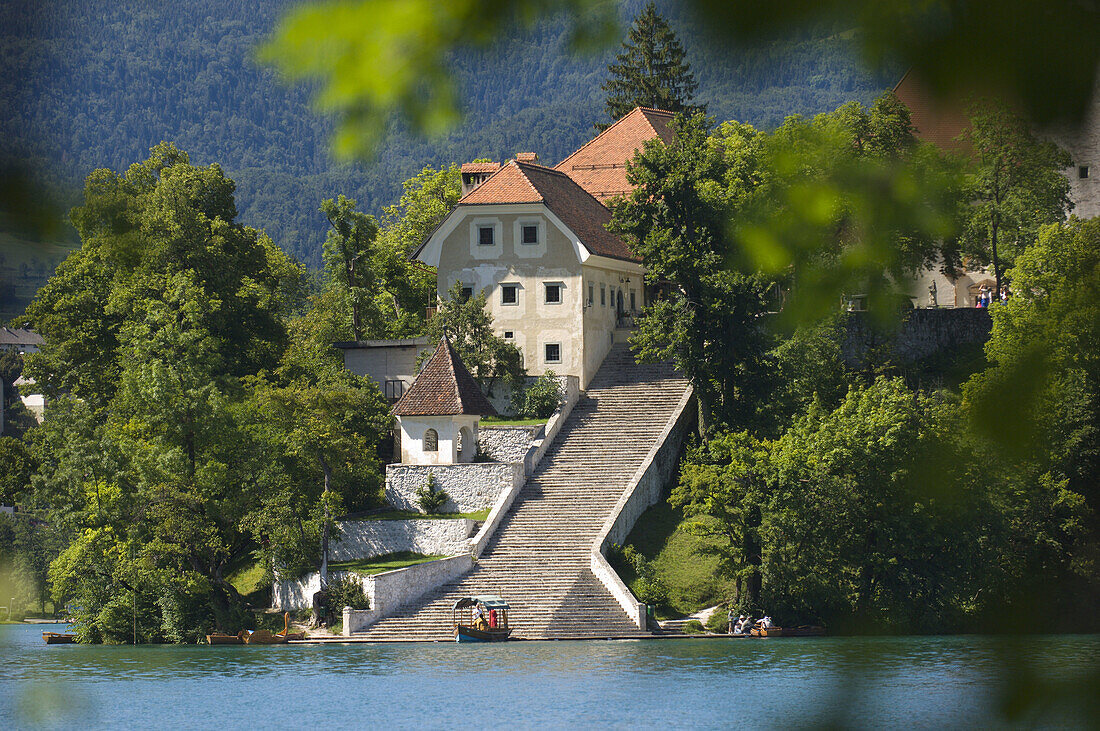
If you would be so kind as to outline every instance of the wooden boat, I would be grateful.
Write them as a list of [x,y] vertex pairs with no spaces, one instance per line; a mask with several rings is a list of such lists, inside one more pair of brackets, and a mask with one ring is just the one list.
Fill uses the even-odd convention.
[[827,633],[824,626],[818,626],[803,625],[798,627],[792,627],[782,628],[782,637],[800,637],[823,636]]
[[209,645],[238,645],[245,644],[244,637],[245,632],[243,631],[237,635],[232,635],[216,632],[205,636]]
[[[491,642],[508,640],[511,633],[508,618],[509,605],[498,595],[480,595],[458,599],[453,608],[453,628],[456,642]],[[459,610],[469,610],[469,614],[463,611],[465,622],[459,622]]]
[[768,628],[758,627],[752,627],[750,633],[752,637],[779,637],[783,636],[783,628],[779,627],[772,627]]
[[70,644],[75,643],[75,635],[73,634],[50,632],[44,632],[42,635],[46,644]]
[[249,632],[243,637],[244,643],[250,645],[261,645],[284,644],[288,642],[289,617],[289,613],[284,613],[284,628],[281,633],[273,633],[269,630],[262,629]]

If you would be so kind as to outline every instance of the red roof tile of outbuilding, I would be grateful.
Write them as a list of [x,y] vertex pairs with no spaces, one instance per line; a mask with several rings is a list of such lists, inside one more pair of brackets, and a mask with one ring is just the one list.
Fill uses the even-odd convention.
[[399,416],[439,416],[463,414],[468,415],[496,415],[497,413],[446,338],[441,338],[438,346],[409,389],[393,407],[392,414]]
[[667,144],[674,138],[674,133],[670,127],[674,114],[667,111],[637,107],[562,161],[555,168],[571,177],[584,189],[602,202],[629,192],[633,188],[626,180],[626,163],[649,140],[658,138]]

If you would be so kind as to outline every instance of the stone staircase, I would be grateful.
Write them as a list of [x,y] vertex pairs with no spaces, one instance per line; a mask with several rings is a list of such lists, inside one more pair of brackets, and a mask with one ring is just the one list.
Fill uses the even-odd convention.
[[353,636],[378,641],[453,641],[452,606],[459,597],[480,594],[500,594],[511,604],[510,620],[515,638],[530,639],[593,638],[635,636],[643,633],[630,621],[621,606],[590,570],[590,547],[633,476],[671,418],[689,385],[669,364],[636,364],[627,345],[615,345],[566,421],[553,444],[518,495],[473,570]]

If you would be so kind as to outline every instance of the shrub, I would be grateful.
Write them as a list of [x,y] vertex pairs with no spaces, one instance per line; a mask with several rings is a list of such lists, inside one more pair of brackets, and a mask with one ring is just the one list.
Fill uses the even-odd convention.
[[534,418],[545,419],[550,417],[560,405],[564,397],[561,386],[553,371],[548,370],[526,389],[513,395],[513,408],[520,417],[527,418]]
[[328,589],[328,599],[330,611],[339,616],[345,606],[360,610],[369,609],[369,601],[365,595],[360,578],[352,574],[345,574],[329,582]]
[[662,604],[668,601],[668,589],[656,575],[656,571],[651,562],[631,545],[621,547],[615,546],[612,550],[618,552],[624,562],[630,565],[636,574],[636,578],[632,584],[631,589],[639,600],[647,604]]
[[682,630],[684,634],[700,634],[704,632],[703,624],[697,620],[692,619],[684,623]]
[[712,632],[720,634],[726,634],[729,630],[729,625],[727,613],[728,609],[724,606],[719,606],[709,616],[705,624],[706,629]]
[[449,498],[448,492],[441,490],[435,490],[435,480],[434,473],[429,472],[427,484],[425,487],[417,489],[416,493],[418,505],[425,514],[437,514]]

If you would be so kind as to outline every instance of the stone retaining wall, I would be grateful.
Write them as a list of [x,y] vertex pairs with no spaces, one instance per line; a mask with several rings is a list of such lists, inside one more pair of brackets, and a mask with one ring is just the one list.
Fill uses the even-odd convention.
[[[329,573],[330,582],[344,575],[350,575],[360,580],[370,605],[368,610],[355,610],[355,616],[360,628],[374,622],[406,604],[417,600],[427,592],[442,584],[462,576],[473,568],[474,562],[472,555],[466,554],[435,560],[369,576],[348,572],[333,571]],[[313,572],[299,579],[275,582],[273,589],[273,608],[284,611],[311,608],[313,595],[320,589],[320,576],[318,572]],[[348,625],[345,621],[344,632],[348,632]]]
[[428,592],[440,585],[456,579],[469,572],[474,567],[474,560],[470,553],[423,563],[362,578],[364,591],[370,603],[370,608],[366,610],[343,609],[343,635],[348,636],[367,627],[395,611],[406,604],[414,602]]
[[643,512],[661,499],[664,489],[675,473],[683,440],[697,417],[697,410],[692,389],[688,388],[674,414],[634,476],[592,546],[590,566],[594,574],[609,590],[639,629],[646,627],[646,606],[638,601],[606,560],[606,555],[612,544],[622,544]]
[[435,490],[443,489],[450,497],[442,508],[442,512],[474,512],[492,507],[501,494],[517,483],[522,484],[524,477],[523,464],[481,463],[469,463],[449,465],[388,465],[386,469],[385,498],[388,503],[398,509],[419,511],[416,495],[417,490],[427,486],[429,473],[435,475]]
[[962,348],[987,342],[991,331],[991,319],[988,310],[977,308],[956,308],[952,309],[916,309],[906,312],[903,320],[891,327],[878,327],[866,312],[848,312],[845,324],[845,340],[842,346],[842,356],[849,366],[859,368],[876,365],[866,361],[890,359],[901,365],[911,365],[924,360],[953,355]]
[[335,562],[369,558],[397,552],[406,551],[428,555],[455,555],[469,551],[469,538],[473,532],[475,521],[467,519],[411,519],[407,520],[370,520],[348,521],[339,523],[341,538],[332,544],[330,560]]
[[505,463],[522,462],[532,442],[541,437],[545,425],[521,426],[496,426],[481,424],[479,431],[479,453],[496,462]]

